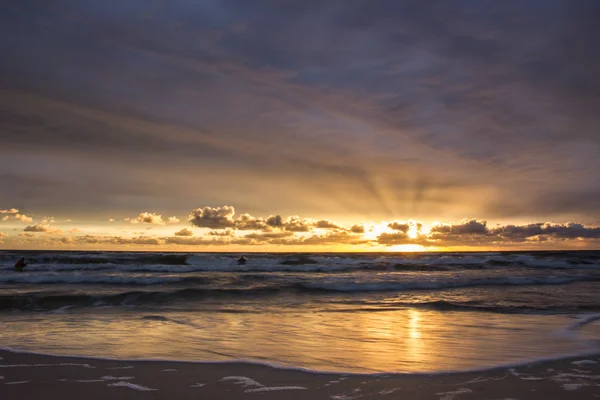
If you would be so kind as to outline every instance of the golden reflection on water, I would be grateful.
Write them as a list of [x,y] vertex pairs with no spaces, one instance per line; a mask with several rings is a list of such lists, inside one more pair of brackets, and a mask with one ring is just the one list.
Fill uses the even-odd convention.
[[47,314],[35,316],[3,315],[3,328],[0,332],[0,345],[51,353],[126,358],[160,358],[196,361],[209,360],[250,359],[275,362],[280,364],[325,370],[373,372],[378,371],[416,372],[480,368],[498,364],[580,350],[580,346],[567,338],[556,337],[553,333],[572,322],[568,316],[505,315],[462,312],[443,312],[413,309],[387,311],[329,312],[288,312],[279,309],[261,313],[219,313],[147,312],[143,314],[132,312],[85,314]]

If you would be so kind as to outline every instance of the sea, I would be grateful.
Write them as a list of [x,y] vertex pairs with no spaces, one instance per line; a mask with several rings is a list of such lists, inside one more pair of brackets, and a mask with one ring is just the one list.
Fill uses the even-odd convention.
[[[600,251],[322,254],[260,253],[244,254],[249,261],[243,266],[236,263],[240,254],[211,253],[0,251],[0,348],[38,353],[134,360],[151,359],[209,362],[246,361],[290,368],[349,373],[433,373],[477,370],[600,352]],[[21,273],[14,272],[14,263],[23,256],[29,264]]]

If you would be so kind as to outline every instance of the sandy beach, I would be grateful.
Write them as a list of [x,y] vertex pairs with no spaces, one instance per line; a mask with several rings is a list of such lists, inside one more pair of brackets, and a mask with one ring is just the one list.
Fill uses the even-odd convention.
[[429,375],[361,375],[323,374],[274,368],[260,365],[239,363],[193,363],[150,361],[119,361],[50,356],[0,351],[0,396],[2,400],[47,398],[54,399],[199,399],[243,399],[257,397],[265,399],[324,399],[341,400],[383,398],[437,399],[442,400],[497,399],[588,399],[600,398],[600,355],[536,363],[513,368],[504,368],[481,372]]

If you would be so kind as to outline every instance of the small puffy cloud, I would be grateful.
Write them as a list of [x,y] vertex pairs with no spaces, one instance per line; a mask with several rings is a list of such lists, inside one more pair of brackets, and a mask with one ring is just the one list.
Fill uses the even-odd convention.
[[332,231],[334,232],[329,232],[325,235],[314,235],[305,239],[302,244],[309,245],[337,245],[341,244],[352,245],[360,245],[370,243],[370,240],[365,239],[360,235],[355,234],[345,231]]
[[122,239],[122,241],[126,244],[131,244],[150,245],[159,245],[163,243],[157,238],[146,237],[138,236],[140,237],[136,237],[129,239]]
[[309,219],[302,219],[298,216],[289,216],[283,224],[283,228],[287,231],[296,232],[309,232],[313,225],[313,221]]
[[24,232],[48,232],[51,228],[50,226],[46,225],[35,225],[31,226],[27,226],[24,228]]
[[193,226],[215,229],[221,229],[230,228],[235,226],[235,222],[232,217],[235,213],[234,207],[228,206],[224,206],[222,207],[205,207],[196,209],[191,212],[188,219]]
[[146,223],[160,225],[164,225],[165,222],[163,220],[161,215],[155,213],[143,212],[138,215],[135,219],[127,219],[132,223]]
[[8,237],[8,234],[4,233],[5,232],[0,232],[0,238]]
[[74,229],[70,229],[69,232],[69,233],[73,234],[75,233],[79,233],[80,231],[79,229],[75,228]]
[[267,225],[270,227],[277,228],[281,228],[283,225],[283,221],[281,216],[280,215],[276,215],[274,216],[269,216],[266,220]]
[[343,226],[333,221],[327,220],[319,220],[313,223],[314,227],[322,229],[329,229],[343,230],[347,229]]
[[68,223],[69,223],[74,221],[71,219],[66,219],[65,222]]
[[350,230],[352,233],[361,234],[365,233],[365,229],[364,225],[353,225],[350,229]]
[[112,223],[116,221],[114,218],[109,218],[108,221],[110,223]]
[[181,230],[174,233],[175,236],[180,236],[189,237],[194,235],[193,231],[189,229],[185,228],[183,229],[181,229]]
[[393,222],[392,222],[387,225],[390,229],[400,231],[406,233],[410,229],[411,225],[408,223],[402,223],[395,221]]
[[23,230],[25,232],[45,233],[50,234],[60,234],[63,232],[59,229],[54,227],[47,223],[43,223],[39,224],[30,226],[26,226]]
[[200,237],[192,238],[194,237],[182,237],[179,236],[175,237],[170,237],[164,238],[166,244],[177,245],[191,245],[189,246],[198,245],[205,245],[210,243],[210,240],[206,240]]
[[282,232],[273,232],[255,233],[249,234],[244,236],[245,238],[258,240],[261,241],[268,241],[274,239],[279,239],[294,236],[294,232],[289,232],[286,231]]
[[20,214],[18,209],[12,208],[10,209],[4,209],[0,210],[0,214],[6,214],[0,219],[4,222],[8,221],[10,219],[16,220],[22,222],[29,223],[33,222],[33,218],[30,217],[24,214]]
[[27,223],[29,223],[33,222],[33,218],[25,215],[23,214],[16,214],[13,218],[16,220]]
[[381,233],[377,238],[377,242],[382,245],[390,246],[392,245],[407,244],[414,243],[414,240],[409,236],[407,232],[399,230],[399,232],[395,233]]
[[41,224],[45,225],[54,224],[56,222],[54,218],[55,217],[44,217],[41,222]]
[[212,230],[205,234],[208,236],[212,236],[227,237],[231,237],[235,236],[234,230],[232,229],[228,229],[224,230]]
[[178,217],[172,216],[170,218],[169,216],[167,222],[170,224],[176,224],[180,222],[180,219],[176,218]]
[[265,230],[268,226],[267,222],[262,218],[254,217],[249,214],[243,214],[235,220],[235,227],[240,230]]
[[437,225],[431,228],[431,233],[437,233],[455,235],[488,234],[487,221],[479,221],[475,219],[470,220],[466,219],[459,224],[445,224]]

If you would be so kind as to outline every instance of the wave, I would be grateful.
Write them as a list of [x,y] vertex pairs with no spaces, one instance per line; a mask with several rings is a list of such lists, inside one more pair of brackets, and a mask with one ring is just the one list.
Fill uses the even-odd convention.
[[[20,309],[19,310],[64,312],[79,307],[134,306],[143,306],[164,305],[174,302],[180,303],[201,301],[209,299],[232,300],[243,298],[273,296],[289,290],[303,290],[297,286],[290,286],[286,288],[265,286],[267,287],[229,288],[210,289],[206,288],[183,289],[166,291],[145,291],[137,290],[111,294],[51,293],[45,292],[0,296],[0,310]],[[350,303],[336,303],[337,307],[321,309],[318,312],[337,313],[368,312],[387,312],[412,308],[420,308],[441,311],[462,311],[522,314],[600,312],[600,304],[542,304],[534,305],[527,302],[516,302],[511,304],[504,301],[498,303],[469,300],[464,301],[432,300],[423,302],[401,301],[393,303],[374,303],[367,301],[358,301]],[[600,319],[599,313],[569,325],[571,330]],[[233,313],[245,313],[250,311],[233,307],[228,304],[223,308],[218,307],[213,311]],[[164,317],[147,316],[143,319],[161,321]]]
[[328,280],[313,282],[306,282],[301,285],[307,289],[335,292],[371,292],[421,290],[444,289],[469,287],[484,286],[516,286],[539,285],[558,285],[576,282],[593,281],[600,281],[600,276],[596,275],[572,275],[568,276],[534,276],[512,277],[494,277],[470,279],[430,280],[422,280],[403,282],[388,282],[384,281],[370,282],[355,282]]
[[61,308],[66,305],[73,306],[121,306],[140,305],[163,304],[170,301],[194,301],[212,297],[260,296],[280,292],[277,288],[261,287],[241,289],[229,288],[212,289],[194,288],[167,291],[163,290],[151,291],[137,290],[111,294],[82,294],[48,293],[42,292],[0,296],[0,310],[15,309],[45,310]]
[[[506,261],[490,260],[483,263],[450,263],[440,264],[404,261],[400,262],[386,262],[378,261],[354,263],[337,262],[300,264],[295,262],[277,261],[264,262],[255,260],[251,264],[237,265],[234,259],[211,263],[205,261],[204,264],[176,264],[176,259],[172,259],[173,264],[121,264],[110,262],[105,258],[102,263],[98,260],[93,263],[68,263],[58,264],[36,263],[30,259],[26,271],[34,272],[67,272],[71,271],[94,272],[168,273],[181,274],[199,272],[229,272],[233,273],[256,272],[267,272],[330,273],[360,271],[435,272],[473,270],[518,269],[594,270],[600,270],[598,264],[569,264],[559,263],[530,265],[522,261]],[[0,270],[11,271],[15,267],[11,264],[0,265]]]
[[187,286],[215,284],[224,285],[242,285],[258,282],[267,282],[284,287],[294,285],[305,290],[337,292],[371,292],[444,289],[479,286],[559,285],[577,282],[600,281],[600,274],[594,273],[590,274],[532,275],[510,276],[502,275],[482,276],[482,274],[412,274],[396,273],[355,275],[351,274],[332,275],[315,278],[305,275],[280,275],[264,273],[254,273],[230,275],[143,274],[56,272],[44,273],[32,272],[0,274],[0,284],[63,284],[142,285],[146,286],[175,284]]
[[210,278],[194,276],[193,277],[177,276],[151,275],[140,276],[138,275],[102,275],[80,274],[68,274],[54,273],[50,274],[30,273],[14,273],[6,275],[0,276],[0,283],[9,284],[100,284],[123,285],[159,285],[183,283],[190,284],[206,284],[211,282]]

